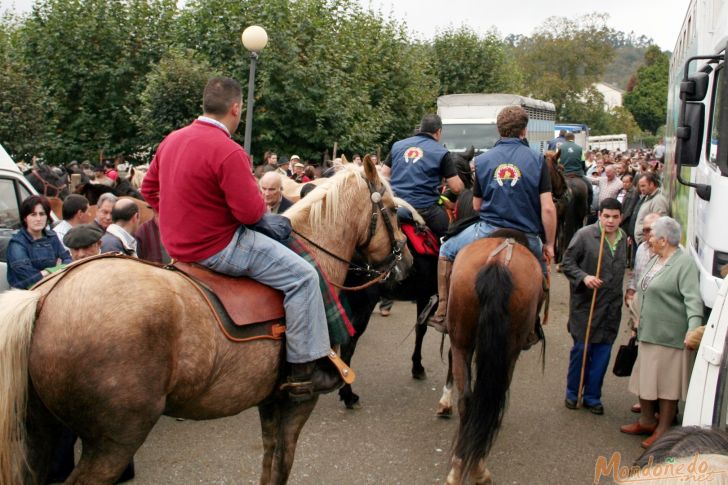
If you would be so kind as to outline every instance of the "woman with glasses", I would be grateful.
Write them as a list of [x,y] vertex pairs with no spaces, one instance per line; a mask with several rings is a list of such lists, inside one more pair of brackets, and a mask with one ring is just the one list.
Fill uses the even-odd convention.
[[[639,323],[637,333],[639,344],[639,353],[630,379],[629,390],[638,395],[641,407],[639,421],[621,427],[621,432],[638,435],[650,435],[641,445],[646,448],[667,431],[675,418],[678,401],[686,397],[692,362],[693,350],[686,343],[703,321],[703,303],[699,293],[698,270],[690,254],[679,247],[681,227],[673,218],[663,216],[654,221],[649,238],[650,248],[654,255],[647,265],[637,286],[639,298]],[[659,421],[654,415],[659,412]]]
[[23,226],[11,239],[7,248],[7,281],[12,288],[24,289],[28,288],[49,274],[60,264],[71,263],[70,253],[65,249],[56,235],[48,226],[50,210],[50,203],[44,196],[32,195],[25,199],[20,206],[20,218]]

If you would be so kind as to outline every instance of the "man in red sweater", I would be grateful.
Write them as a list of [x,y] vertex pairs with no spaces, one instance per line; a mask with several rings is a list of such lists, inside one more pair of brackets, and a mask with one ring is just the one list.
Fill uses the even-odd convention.
[[146,200],[159,214],[159,224],[162,241],[170,256],[184,262],[197,262],[215,271],[233,276],[247,276],[285,293],[287,359],[290,364],[289,393],[294,400],[305,400],[315,393],[333,391],[343,382],[325,358],[331,350],[324,308],[317,273],[308,263],[277,241],[244,226],[257,223],[266,211],[266,205],[252,174],[249,156],[230,136],[238,129],[242,108],[242,91],[238,82],[230,78],[217,77],[209,80],[203,92],[203,114],[190,125],[168,135],[160,144],[144,180],[141,190]]

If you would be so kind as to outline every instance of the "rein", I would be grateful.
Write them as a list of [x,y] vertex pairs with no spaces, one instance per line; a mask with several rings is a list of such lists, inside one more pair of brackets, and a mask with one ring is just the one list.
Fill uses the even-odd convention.
[[350,271],[362,273],[370,276],[375,274],[374,278],[359,286],[350,287],[330,282],[331,285],[341,290],[358,291],[365,289],[386,279],[402,257],[402,253],[406,240],[401,241],[396,239],[394,232],[394,227],[390,218],[385,215],[385,210],[382,200],[383,190],[377,190],[371,182],[367,180],[372,202],[372,212],[368,235],[365,243],[356,248],[368,247],[376,231],[377,223],[380,213],[390,240],[392,250],[386,259],[376,266],[385,268],[380,270],[368,264],[363,266],[341,257],[318,244],[294,229],[293,233],[300,237],[309,244],[335,260],[348,265]]
[[67,187],[65,183],[59,186],[57,186],[49,182],[45,178],[44,179],[36,168],[32,169],[32,174],[42,183],[44,188],[43,191],[43,195],[47,197],[48,196],[47,192],[49,187],[56,190],[57,193],[56,196],[60,196],[61,191]]

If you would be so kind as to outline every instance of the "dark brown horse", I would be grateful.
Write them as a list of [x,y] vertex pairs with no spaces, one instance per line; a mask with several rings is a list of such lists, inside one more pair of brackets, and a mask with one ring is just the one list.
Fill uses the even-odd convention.
[[[285,358],[282,340],[257,340],[246,343],[233,343],[222,334],[208,305],[191,284],[177,273],[127,259],[107,258],[89,262],[72,271],[49,291],[46,284],[33,291],[11,290],[0,295],[0,484],[45,483],[48,463],[61,422],[82,438],[82,457],[66,484],[113,484],[161,415],[202,420],[234,415],[255,405],[259,409],[263,438],[263,469],[260,483],[285,483],[290,473],[299,434],[317,400],[294,404],[280,388]],[[398,261],[404,271],[412,259],[406,249],[400,253],[405,237],[393,221],[394,204],[391,192],[367,156],[363,171],[348,170],[334,176],[324,190],[318,190],[287,213],[296,231],[328,251],[312,246],[312,251],[333,284],[343,284],[348,265],[339,261],[350,259],[357,245],[369,262]],[[105,293],[98,288],[125,289]],[[135,302],[130,306],[128,296],[134,294]]]
[[[564,175],[558,161],[560,152],[547,151],[544,156],[547,162],[558,171],[553,169],[551,179],[554,199],[557,210],[557,230],[555,248],[555,261],[559,263],[573,236],[584,224],[589,209],[588,204],[588,188],[585,181],[580,176]],[[557,187],[560,187],[561,194],[557,194]],[[559,174],[556,179],[554,175],[555,171]]]
[[538,261],[526,246],[516,243],[512,238],[492,237],[475,241],[460,251],[454,263],[451,278],[447,319],[452,355],[452,371],[459,394],[458,406],[460,421],[453,447],[452,468],[447,480],[448,484],[474,483],[479,484],[491,483],[490,473],[485,466],[485,458],[497,434],[505,409],[507,394],[516,362],[535,324],[543,297],[542,271]]

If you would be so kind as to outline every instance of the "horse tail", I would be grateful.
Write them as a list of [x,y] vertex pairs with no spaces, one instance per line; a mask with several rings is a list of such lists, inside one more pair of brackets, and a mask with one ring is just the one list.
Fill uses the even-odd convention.
[[0,294],[0,336],[0,483],[24,483],[23,477],[27,468],[27,455],[25,435],[25,417],[28,386],[28,358],[36,310],[40,295],[36,292],[20,290],[9,290]]
[[512,277],[509,269],[497,261],[482,268],[476,278],[476,290],[481,307],[476,330],[475,357],[476,377],[472,392],[465,391],[464,415],[460,418],[460,425],[454,450],[456,457],[462,459],[463,480],[467,480],[470,473],[488,453],[496,436],[504,413],[507,395],[509,376],[508,348],[507,344],[509,324],[509,302],[513,287]]

